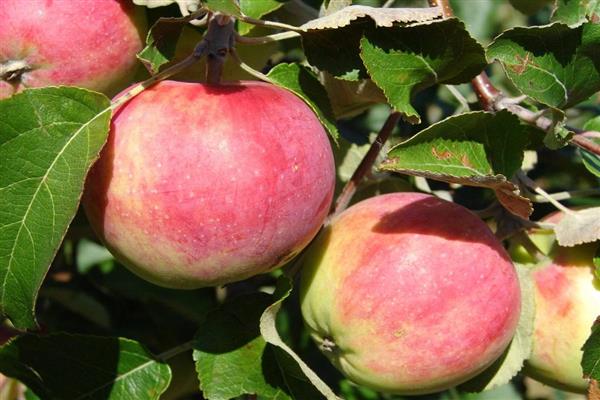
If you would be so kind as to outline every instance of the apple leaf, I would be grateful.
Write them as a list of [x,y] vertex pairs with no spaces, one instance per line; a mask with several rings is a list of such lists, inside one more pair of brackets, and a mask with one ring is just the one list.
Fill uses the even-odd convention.
[[[275,292],[273,296],[275,301],[266,308],[260,318],[260,332],[265,340],[276,348],[280,356],[294,361],[294,365],[298,367],[302,373],[327,400],[341,400],[322,380],[280,337],[276,325],[276,316],[284,300],[290,295],[292,288],[292,280],[283,274],[278,280]],[[304,397],[298,396],[298,398],[306,398]]]
[[412,123],[420,123],[420,117],[410,103],[411,97],[417,92],[438,83],[455,84],[468,82],[483,70],[486,65],[484,49],[469,34],[460,20],[453,18],[431,23],[385,29],[367,30],[360,42],[361,51],[360,55],[371,78],[383,91],[392,106],[398,111],[404,114],[406,119]]
[[235,17],[241,17],[242,13],[240,7],[240,6],[236,0],[202,0],[201,2],[203,7],[213,12],[219,12]]
[[524,151],[528,141],[528,127],[520,124],[518,118],[505,110],[494,114],[485,112],[472,112],[450,117],[426,128],[411,138],[393,147],[388,153],[387,159],[379,167],[384,170],[425,177],[442,181],[489,188],[494,190],[499,201],[509,212],[527,219],[533,210],[529,200],[519,195],[518,188],[506,178],[512,177],[522,164]]
[[3,200],[0,209],[0,314],[8,316],[17,328],[35,328],[34,305],[38,290],[78,206],[86,174],[97,157],[107,137],[111,112],[109,100],[103,95],[83,89],[62,87],[51,87],[24,91],[0,102],[0,192]]
[[594,267],[594,272],[597,279],[600,279],[600,246],[598,246],[593,256],[592,260]]
[[594,323],[591,329],[591,334],[583,346],[583,355],[581,363],[585,377],[596,380],[600,380],[600,321],[597,319]]
[[308,22],[299,27],[306,31],[312,30],[333,29],[344,27],[349,25],[358,19],[368,17],[379,27],[390,27],[397,23],[410,23],[431,21],[442,17],[442,11],[440,7],[412,8],[378,8],[361,5],[352,5]]
[[[600,156],[588,151],[583,149],[579,149],[583,162],[584,166],[593,174],[598,177],[600,177]],[[586,123],[583,128],[584,130],[593,131],[600,131],[600,116],[597,116]],[[590,137],[589,139],[599,144],[600,144],[600,137]]]
[[555,0],[555,5],[552,16],[552,21],[562,22],[571,26],[575,26],[587,21],[598,23],[600,20],[600,0],[588,0],[584,1],[578,0]]
[[269,71],[268,76],[274,83],[282,87],[291,91],[304,100],[307,104],[315,113],[322,124],[334,140],[338,141],[339,133],[335,123],[335,118],[333,114],[326,90],[321,84],[314,73],[307,68],[298,64],[287,64],[279,64]]
[[487,50],[488,59],[500,61],[508,77],[521,92],[535,100],[551,107],[563,109],[570,107],[586,99],[600,89],[600,25],[588,23],[573,29],[558,22],[550,25],[535,27],[519,27],[508,30],[497,37]]
[[294,360],[274,346],[267,343],[260,334],[259,319],[265,308],[273,302],[273,297],[261,292],[236,298],[210,313],[199,329],[195,341],[194,358],[203,396],[210,400],[226,400],[246,394],[254,394],[261,398],[276,399],[313,399],[317,400],[321,397],[314,387],[303,377]]
[[370,80],[349,81],[335,78],[329,73],[323,71],[319,73],[321,81],[325,87],[336,119],[345,118],[355,116],[376,104],[383,104],[387,103],[387,99],[379,87],[378,87]]
[[509,0],[510,4],[515,8],[521,12],[527,15],[533,15],[546,5],[550,4],[554,0]]
[[555,232],[557,240],[560,246],[570,247],[582,244],[596,241],[600,239],[600,206],[577,211],[572,210],[565,214],[563,218],[559,221],[555,227]]
[[[258,1],[254,0],[240,0],[239,4],[242,13],[247,16],[258,19],[269,13],[274,11],[281,7],[286,0],[262,0]],[[238,31],[240,35],[245,35],[251,31],[254,27],[254,25],[238,21]]]
[[524,361],[529,358],[532,350],[534,328],[535,306],[534,285],[530,267],[515,263],[515,268],[518,274],[521,292],[521,308],[519,320],[515,334],[512,340],[504,354],[482,373],[460,386],[461,390],[469,392],[479,392],[496,388],[509,382],[522,368]]
[[175,56],[176,45],[184,27],[188,23],[190,19],[185,17],[181,18],[165,18],[163,17],[158,19],[150,29],[147,35],[145,48],[137,54],[137,57],[144,65],[151,74],[156,74],[162,65],[169,62]]
[[124,338],[92,336],[60,333],[42,336],[27,334],[16,337],[0,348],[0,371],[5,375],[16,378],[23,382],[39,396],[46,399],[85,399],[89,400],[158,399],[167,388],[171,379],[171,372],[168,365],[152,357],[140,343]]

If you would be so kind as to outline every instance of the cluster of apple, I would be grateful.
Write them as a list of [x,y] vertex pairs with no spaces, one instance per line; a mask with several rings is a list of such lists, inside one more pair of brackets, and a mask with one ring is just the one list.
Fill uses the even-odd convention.
[[[218,85],[165,81],[150,87],[114,113],[108,143],[88,177],[83,203],[94,230],[118,260],[144,279],[166,287],[187,289],[231,283],[277,268],[294,258],[318,233],[328,213],[334,192],[335,166],[329,141],[318,119],[304,102],[290,92],[266,83],[238,82]],[[301,307],[306,324],[319,347],[340,371],[357,383],[386,392],[412,394],[433,392],[456,386],[483,371],[505,352],[519,321],[521,298],[518,278],[508,254],[483,221],[462,206],[420,193],[399,193],[374,197],[356,204],[329,221],[306,252],[301,282]],[[111,0],[80,1],[6,0],[0,2],[0,99],[29,87],[63,84],[84,87],[112,95],[132,81],[146,30],[143,13],[127,1]],[[569,390],[584,391],[587,382],[582,378],[580,349],[600,308],[600,293],[594,286],[590,250],[555,248],[549,255],[553,261],[535,271],[537,309],[534,351],[525,371],[543,381]]]

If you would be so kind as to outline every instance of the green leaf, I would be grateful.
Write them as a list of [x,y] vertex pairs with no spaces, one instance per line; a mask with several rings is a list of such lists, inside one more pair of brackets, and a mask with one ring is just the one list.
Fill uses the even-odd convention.
[[202,5],[207,9],[213,12],[219,12],[235,17],[241,17],[242,15],[239,4],[234,0],[202,0]]
[[[273,296],[275,301],[265,309],[260,319],[260,332],[266,342],[274,346],[280,355],[286,359],[296,361],[292,364],[299,370],[292,376],[299,376],[306,377],[323,396],[328,400],[341,400],[321,379],[280,337],[276,327],[276,317],[283,302],[289,295],[292,289],[292,282],[287,276],[282,275],[278,280],[275,292]],[[309,397],[298,396],[295,398],[316,398],[315,396]]]
[[600,279],[600,246],[598,246],[594,254],[592,259],[594,267],[594,271],[597,279]]
[[107,137],[111,112],[108,99],[103,95],[78,88],[52,87],[28,90],[0,102],[0,192],[2,199],[0,211],[0,313],[8,316],[16,327],[35,328],[34,304],[37,292],[78,206],[86,174],[96,158]]
[[[583,162],[584,166],[593,174],[598,177],[600,177],[600,156],[588,151],[583,149],[579,149]],[[584,126],[583,129],[589,131],[600,131],[600,115],[588,121]],[[600,137],[590,137],[588,138],[596,143],[600,144]]]
[[524,361],[529,358],[532,350],[535,312],[535,300],[533,279],[531,275],[532,269],[528,267],[515,263],[515,267],[518,274],[521,291],[521,309],[520,316],[516,332],[508,348],[501,357],[483,372],[474,378],[461,385],[461,390],[469,392],[479,392],[496,388],[508,383],[522,368]]
[[101,263],[112,260],[114,259],[113,255],[103,246],[97,243],[87,239],[82,239],[77,243],[76,262],[78,273],[85,274],[90,271],[91,268]]
[[177,43],[184,27],[188,22],[190,18],[159,18],[154,24],[149,31],[146,38],[146,45],[144,49],[137,54],[137,58],[142,62],[151,74],[156,74],[162,65],[170,61],[174,57]]
[[167,364],[157,361],[137,342],[129,339],[58,333],[44,336],[25,334],[14,339],[0,348],[0,372],[23,382],[39,396],[46,399],[84,399],[88,400],[157,399],[165,391],[171,380],[171,371]]
[[596,380],[600,380],[600,324],[597,320],[592,327],[591,334],[585,343],[582,349],[583,351],[583,355],[581,364],[584,372],[584,376]]
[[297,369],[297,364],[277,348],[266,343],[260,335],[259,326],[259,318],[267,306],[273,302],[272,296],[262,293],[255,293],[250,295],[243,296],[225,304],[208,316],[205,323],[200,326],[195,342],[194,358],[204,397],[210,400],[226,400],[246,394],[254,394],[265,399],[320,399],[319,394]]
[[322,71],[326,71],[336,78],[353,81],[367,78],[368,76],[361,59],[359,49],[363,30],[372,26],[371,22],[362,18],[356,23],[342,28],[326,30],[311,30],[301,33],[304,52],[308,62],[313,66]]
[[291,91],[304,100],[307,104],[315,113],[320,121],[334,140],[338,140],[339,134],[335,122],[335,118],[333,114],[326,90],[321,84],[315,75],[307,68],[298,64],[279,64],[269,71],[268,76],[272,81],[278,85]]
[[505,208],[514,214],[527,218],[532,211],[530,201],[518,195],[518,188],[511,182],[507,180],[520,168],[528,141],[528,128],[520,124],[518,118],[505,110],[494,114],[483,112],[472,112],[450,117],[426,128],[408,140],[399,144],[389,151],[388,158],[380,167],[385,170],[461,184],[491,188]]
[[600,89],[600,25],[588,23],[576,28],[570,28],[565,24],[555,23],[551,25],[536,27],[519,27],[506,31],[496,38],[488,48],[487,55],[489,59],[500,61],[508,77],[522,93],[548,106],[563,109],[568,108],[586,99]]
[[600,0],[555,0],[555,8],[552,17],[552,21],[562,22],[571,26],[578,25],[587,21],[598,23],[600,20]]
[[[247,16],[258,19],[280,8],[287,0],[240,0],[240,8],[242,13]],[[251,31],[254,27],[254,25],[238,21],[238,31],[241,35],[245,35]]]
[[337,119],[355,116],[366,110],[376,104],[384,104],[388,102],[385,96],[379,87],[378,87],[370,80],[349,81],[335,78],[329,73],[323,71],[319,73],[322,82],[326,89],[334,114]]
[[469,35],[461,21],[453,18],[437,22],[413,26],[371,30],[366,32],[360,42],[362,59],[372,80],[381,88],[392,106],[398,111],[403,113],[410,122],[418,123],[421,119],[410,102],[413,95],[419,91],[438,83],[455,84],[467,82],[482,71],[486,64],[483,48]]

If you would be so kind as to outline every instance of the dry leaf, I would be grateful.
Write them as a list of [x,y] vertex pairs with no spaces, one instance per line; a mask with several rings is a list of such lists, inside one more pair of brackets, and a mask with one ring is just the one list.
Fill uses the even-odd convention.
[[346,26],[356,19],[364,17],[369,17],[375,22],[376,26],[383,27],[391,27],[395,23],[413,23],[430,21],[441,17],[442,13],[441,8],[437,7],[419,8],[377,8],[359,5],[353,5],[342,9],[334,13],[310,21],[302,25],[300,28],[306,31],[310,30],[333,29]]
[[567,212],[554,229],[559,245],[570,247],[585,243],[593,242],[600,239],[600,206],[583,210]]

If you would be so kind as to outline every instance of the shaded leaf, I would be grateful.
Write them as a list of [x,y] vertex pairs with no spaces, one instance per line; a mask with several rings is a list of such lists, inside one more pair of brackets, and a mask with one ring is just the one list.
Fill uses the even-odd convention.
[[522,368],[524,361],[529,358],[532,350],[534,327],[535,309],[534,282],[531,274],[532,269],[515,262],[515,268],[518,274],[521,292],[521,309],[519,321],[515,334],[508,348],[501,357],[483,372],[476,377],[461,385],[461,389],[470,392],[479,392],[496,388],[509,382]]
[[555,232],[557,240],[560,246],[572,247],[580,244],[593,242],[600,239],[600,207],[595,207],[577,211],[572,210],[568,213],[565,213],[564,217],[559,221],[555,227]]
[[592,260],[594,268],[594,271],[597,279],[600,279],[600,246],[598,246],[593,256]]
[[157,399],[165,391],[171,380],[171,371],[167,364],[156,360],[137,342],[129,339],[58,333],[45,336],[26,334],[16,338],[0,348],[0,372],[20,380],[42,398],[49,399],[84,399],[88,400]]
[[387,103],[387,99],[379,87],[378,87],[370,80],[349,81],[335,78],[330,74],[326,72],[320,72],[320,79],[326,89],[336,119],[354,116],[364,111],[373,105]]
[[488,48],[487,53],[489,59],[500,61],[508,77],[521,92],[535,100],[552,107],[564,109],[572,106],[586,99],[600,89],[600,25],[588,23],[573,29],[564,24],[556,23],[551,25],[536,27],[519,27],[506,31],[496,38]]
[[335,122],[335,118],[333,114],[326,90],[321,84],[314,73],[307,68],[298,64],[279,64],[269,71],[268,76],[272,81],[278,85],[291,91],[304,100],[307,104],[315,113],[320,121],[326,129],[333,139],[337,140],[339,134]]
[[296,365],[309,380],[327,400],[341,400],[335,394],[307,364],[286,344],[282,340],[277,331],[276,324],[276,316],[283,302],[289,295],[292,289],[292,283],[290,279],[283,274],[278,280],[274,295],[275,301],[265,309],[260,319],[260,332],[266,341],[285,353],[287,356],[295,361]]
[[403,113],[410,123],[419,123],[420,117],[410,102],[413,95],[419,91],[438,83],[455,84],[467,82],[482,71],[486,64],[483,48],[466,31],[463,23],[457,19],[448,19],[429,24],[366,31],[360,42],[361,50],[360,55],[371,78],[382,90],[395,110]]
[[103,95],[82,89],[50,87],[28,90],[0,102],[0,191],[2,198],[2,205],[0,209],[0,313],[8,316],[18,328],[31,328],[35,327],[34,305],[37,292],[54,256],[77,209],[86,174],[96,158],[107,137],[111,112],[108,99]]
[[[583,149],[579,149],[584,165],[590,172],[600,178],[600,156],[588,151]],[[584,130],[595,131],[600,131],[600,116],[597,116],[586,123],[583,128]],[[589,139],[599,144],[600,144],[600,137],[589,137]]]
[[225,304],[218,309],[210,313],[205,322],[200,327],[195,340],[194,358],[204,397],[210,400],[226,400],[246,394],[253,394],[265,399],[319,399],[319,394],[298,371],[294,361],[279,352],[277,348],[266,343],[260,335],[259,326],[259,319],[265,309],[273,300],[272,296],[262,293],[255,293],[250,295],[243,296]]
[[600,379],[600,324],[598,318],[594,323],[591,329],[591,334],[582,348],[583,352],[582,362],[581,363],[585,377],[596,380]]
[[600,22],[600,0],[555,0],[555,5],[552,16],[552,21],[558,21],[573,26],[588,21],[597,23]]
[[378,8],[360,5],[352,5],[341,9],[337,11],[316,19],[314,19],[302,25],[300,28],[306,31],[312,30],[333,29],[344,27],[349,25],[354,21],[360,18],[368,17],[379,27],[390,27],[397,23],[409,23],[431,21],[442,17],[442,13],[441,8],[437,7],[413,8]]
[[546,5],[550,4],[555,0],[509,0],[512,6],[521,12],[527,15],[533,15]]
[[99,326],[108,330],[111,326],[111,320],[110,315],[106,307],[100,302],[85,292],[65,287],[45,287],[40,291],[42,298],[48,299],[61,305],[61,306]]
[[532,210],[530,201],[520,196],[518,188],[506,178],[512,176],[522,164],[524,151],[528,141],[528,128],[520,124],[517,117],[505,111],[493,114],[484,112],[473,112],[451,117],[430,126],[408,140],[392,148],[388,153],[388,159],[379,167],[385,170],[450,182],[493,189],[502,205],[514,214],[526,218],[530,215]]
[[[240,0],[240,8],[242,13],[247,16],[258,19],[269,13],[274,11],[281,7],[287,0]],[[248,33],[255,27],[253,25],[238,21],[238,31],[242,36]]]
[[177,43],[184,27],[188,23],[190,19],[185,17],[179,18],[163,18],[158,19],[150,29],[147,35],[145,48],[137,54],[137,57],[144,65],[151,74],[156,74],[162,65],[170,61],[174,57]]
[[77,243],[76,260],[77,269],[79,273],[84,274],[88,272],[93,267],[103,262],[109,261],[114,259],[113,255],[103,246],[87,239],[82,239]]

